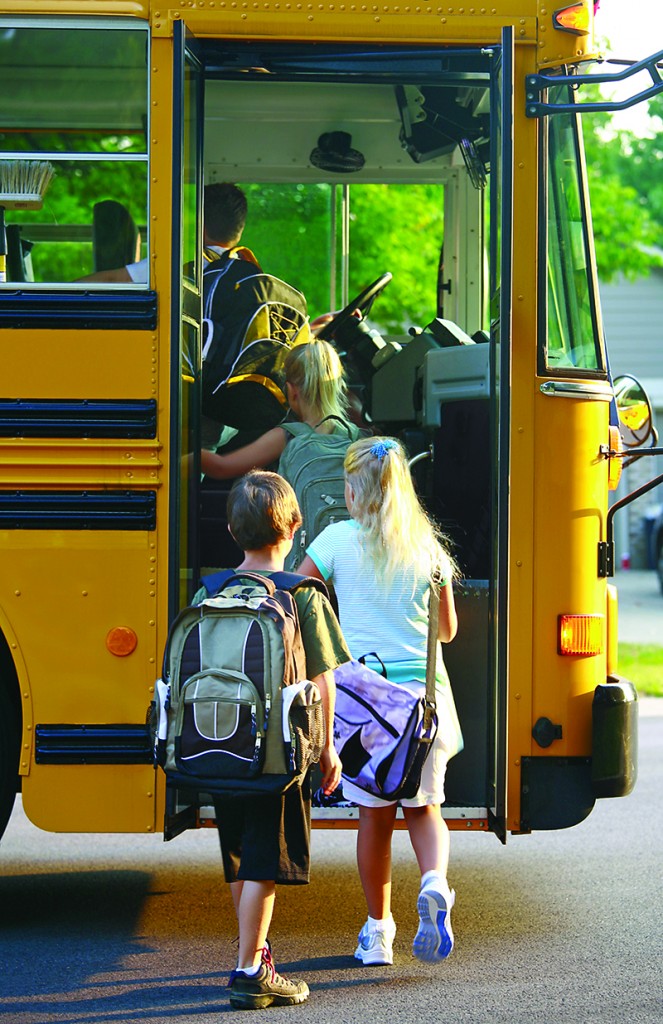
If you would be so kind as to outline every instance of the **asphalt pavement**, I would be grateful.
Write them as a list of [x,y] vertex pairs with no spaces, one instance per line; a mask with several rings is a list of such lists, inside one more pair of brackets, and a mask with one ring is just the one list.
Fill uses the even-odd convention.
[[[450,880],[457,893],[454,921],[457,948],[447,962],[424,964],[411,957],[411,941],[417,925],[415,905],[419,876],[407,835],[399,831],[393,843],[394,915],[398,926],[393,967],[363,967],[353,957],[357,933],[366,915],[356,867],[354,834],[343,830],[315,831],[313,838],[313,869],[311,886],[280,886],[271,936],[279,969],[292,978],[304,977],[311,987],[311,1001],[300,1007],[266,1009],[254,1018],[261,1024],[640,1024],[659,1024],[663,1021],[660,822],[663,815],[663,715],[645,717],[640,724],[639,779],[631,797],[599,801],[587,820],[574,828],[509,837],[504,847],[492,835],[458,831],[452,834]],[[230,1009],[225,986],[236,956],[236,926],[229,889],[223,884],[217,837],[210,829],[187,833],[164,845],[156,835],[61,835],[42,833],[27,821],[19,801],[0,849],[0,1023],[15,1024],[237,1024],[252,1017]]]

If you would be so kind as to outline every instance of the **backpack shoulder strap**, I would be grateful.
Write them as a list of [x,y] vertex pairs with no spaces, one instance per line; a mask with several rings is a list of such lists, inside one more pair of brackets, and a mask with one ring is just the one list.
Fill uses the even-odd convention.
[[312,433],[314,431],[312,427],[305,423],[297,421],[284,421],[278,424],[284,431],[292,437],[300,436]]
[[323,423],[332,420],[336,422],[345,428],[351,440],[356,440],[363,435],[360,428],[354,424],[343,418],[335,415],[328,415],[316,425],[319,426]]
[[230,569],[207,575],[201,579],[201,583],[205,588],[208,597],[216,596],[232,581],[248,580],[262,587],[271,595],[277,587],[272,578],[256,572],[240,571]]
[[262,269],[252,250],[244,246],[236,246],[228,251],[228,257],[231,259],[240,259],[254,264],[262,274]]
[[310,586],[316,589],[325,596],[329,597],[327,586],[323,581],[315,577],[307,576],[292,572],[283,571],[273,572],[270,578],[277,589],[292,592],[303,586]]
[[203,260],[205,264],[212,264],[220,262],[226,262],[229,257],[229,250],[220,253],[209,247],[203,247]]
[[200,583],[205,589],[208,597],[213,596],[230,577],[234,575],[234,570],[225,570],[210,574],[201,578]]
[[297,573],[284,571],[277,571],[268,576],[257,572],[239,571],[228,569],[209,574],[201,578],[201,584],[206,590],[208,597],[216,596],[231,581],[246,579],[264,586],[266,590],[272,592],[277,589],[289,591],[293,591],[304,585],[311,586],[328,597],[328,591],[324,582],[314,577],[306,576]]

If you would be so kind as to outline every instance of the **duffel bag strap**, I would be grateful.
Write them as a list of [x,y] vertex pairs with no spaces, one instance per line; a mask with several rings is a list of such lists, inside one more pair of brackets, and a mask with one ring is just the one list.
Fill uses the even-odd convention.
[[374,658],[379,664],[381,668],[380,673],[386,680],[387,674],[385,664],[376,652],[371,652],[367,654],[362,656],[357,659],[361,664],[365,666],[368,658]]
[[431,728],[436,705],[435,687],[436,683],[437,653],[439,613],[439,581],[433,580],[430,589],[429,616],[427,644],[426,681],[426,703],[423,722],[426,732]]

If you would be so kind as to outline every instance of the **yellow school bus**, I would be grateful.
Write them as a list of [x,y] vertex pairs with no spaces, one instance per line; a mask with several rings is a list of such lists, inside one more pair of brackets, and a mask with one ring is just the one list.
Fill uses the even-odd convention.
[[[574,76],[596,57],[593,3],[582,0],[557,8],[537,0],[492,0],[488,5],[290,0],[57,0],[0,0],[1,149],[0,426],[0,830],[5,828],[17,790],[30,821],[46,831],[174,833],[209,821],[208,809],[182,799],[153,767],[146,719],[170,621],[194,594],[202,566],[224,564],[215,509],[224,497],[199,483],[202,183],[230,180],[246,187],[251,206],[245,238],[271,270],[304,291],[314,314],[376,298],[369,321],[353,322],[343,348],[365,416],[382,431],[405,439],[423,497],[452,539],[465,577],[458,591],[460,634],[446,652],[466,745],[449,767],[444,815],[451,827],[506,834],[567,827],[585,819],[597,798],[629,793],[636,775],[636,694],[618,674],[609,502],[623,456],[615,393],[639,421],[621,429],[633,444],[646,419],[646,397],[611,380],[603,336]],[[126,264],[146,260],[145,284],[81,280],[114,260]],[[321,826],[353,826],[357,809],[336,806],[313,812]],[[29,190],[14,171],[24,162],[53,168]]]

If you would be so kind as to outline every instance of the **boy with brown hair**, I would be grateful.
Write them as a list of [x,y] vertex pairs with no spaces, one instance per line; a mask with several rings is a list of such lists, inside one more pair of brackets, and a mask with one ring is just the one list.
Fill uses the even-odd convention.
[[[274,967],[267,937],[274,906],[276,884],[305,884],[309,882],[311,789],[308,775],[302,786],[293,786],[280,796],[216,797],[214,801],[225,876],[230,885],[239,927],[238,962],[229,979],[230,1003],[235,1008],[253,1009],[301,1003],[308,999],[309,989],[305,981],[291,981],[279,976]],[[234,483],[227,502],[229,530],[245,555],[236,572],[245,570],[266,576],[282,571],[296,531],[301,523],[301,513],[292,487],[276,473],[254,470]],[[320,759],[323,792],[332,793],[340,781],[341,763],[333,745],[333,718],[335,695],[333,670],[351,658],[333,610],[327,598],[315,586],[303,584],[293,591],[306,658],[307,678],[319,685],[326,722],[326,743]],[[195,597],[200,600],[209,595],[201,592]]]

